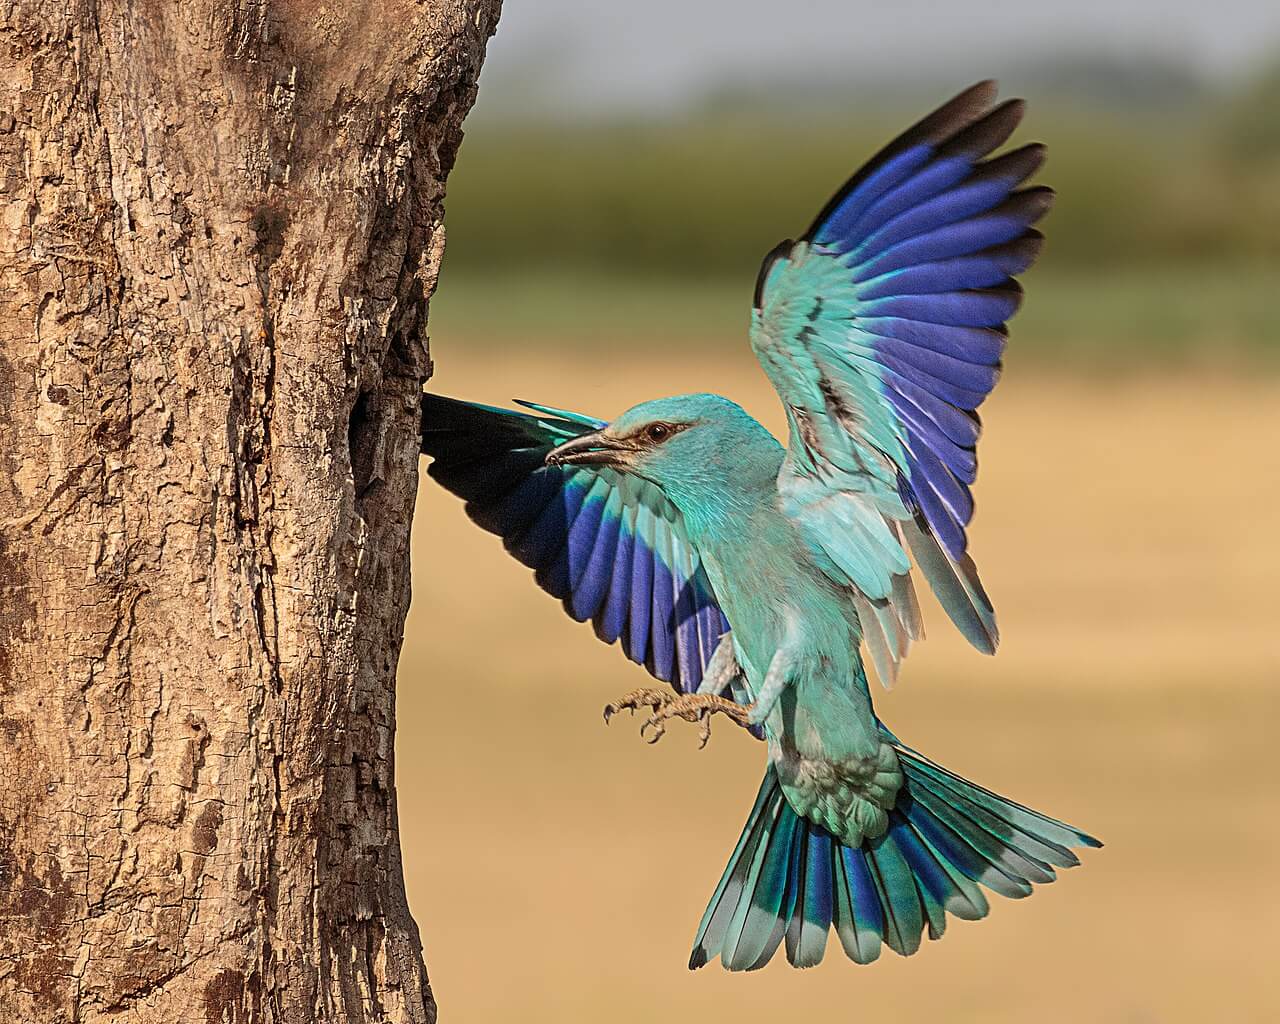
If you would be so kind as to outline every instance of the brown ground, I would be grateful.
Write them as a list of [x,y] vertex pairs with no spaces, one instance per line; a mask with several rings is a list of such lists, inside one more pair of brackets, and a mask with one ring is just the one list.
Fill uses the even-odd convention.
[[[977,1022],[1280,1020],[1274,917],[1280,912],[1280,783],[1271,740],[1280,722],[1280,544],[1274,534],[1280,502],[1280,382],[1182,377],[1114,383],[1053,377],[1014,366],[988,408],[974,547],[1006,635],[994,661],[969,651],[935,608],[925,609],[933,636],[908,659],[898,690],[879,699],[882,716],[905,739],[957,771],[1093,832],[1109,844],[1021,905],[995,897],[985,922],[952,922],[946,937],[907,961],[888,953],[870,968],[847,963],[833,938],[821,968],[798,973],[780,958],[754,976],[684,968],[694,930],[741,827],[762,771],[763,747],[723,724],[700,754],[691,727],[676,727],[656,749],[643,745],[626,717],[604,728],[601,705],[648,677],[563,614],[491,537],[467,523],[458,502],[424,479],[416,529],[414,599],[400,671],[399,794],[407,880],[444,1019],[451,1023],[524,1021],[768,1021],[812,1019]],[[678,390],[721,390],[779,429],[775,401],[744,348],[733,368],[670,357],[519,356],[499,365],[462,352],[439,351],[438,391],[497,403],[514,395],[608,416],[635,401]]]

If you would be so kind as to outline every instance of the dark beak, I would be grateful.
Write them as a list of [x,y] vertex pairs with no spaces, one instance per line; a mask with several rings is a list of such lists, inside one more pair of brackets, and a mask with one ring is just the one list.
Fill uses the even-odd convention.
[[616,439],[606,436],[603,431],[595,431],[572,439],[550,451],[544,459],[547,466],[575,465],[624,466],[632,451],[632,447]]

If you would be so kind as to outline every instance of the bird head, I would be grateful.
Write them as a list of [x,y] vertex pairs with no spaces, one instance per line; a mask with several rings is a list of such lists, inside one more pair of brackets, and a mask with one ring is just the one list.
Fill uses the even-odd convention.
[[[603,466],[644,478],[659,487],[680,507],[705,495],[708,488],[727,489],[762,470],[775,476],[781,449],[772,436],[739,406],[725,398],[710,394],[692,394],[648,401],[632,407],[602,429],[579,436],[552,450],[546,457],[546,464]],[[778,452],[778,458],[760,458]]]

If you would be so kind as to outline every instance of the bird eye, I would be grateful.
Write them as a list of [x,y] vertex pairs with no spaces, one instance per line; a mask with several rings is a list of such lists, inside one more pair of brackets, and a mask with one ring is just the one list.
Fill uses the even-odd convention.
[[668,438],[673,431],[666,423],[653,423],[647,427],[645,432],[648,439],[654,443],[660,443]]

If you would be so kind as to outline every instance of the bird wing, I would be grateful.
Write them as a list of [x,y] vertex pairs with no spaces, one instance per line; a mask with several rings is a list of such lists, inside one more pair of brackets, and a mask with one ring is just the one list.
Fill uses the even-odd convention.
[[680,692],[695,692],[720,637],[729,630],[695,546],[689,541],[681,514],[651,483],[601,466],[545,466],[546,452],[571,438],[607,426],[603,421],[530,403],[518,403],[535,411],[534,415],[424,394],[422,451],[433,458],[427,473],[466,502],[466,511],[479,526],[502,537],[506,550],[535,571],[537,584],[561,601],[575,621],[591,620],[597,636],[608,643],[619,642],[628,657]]
[[995,84],[986,81],[968,89],[903,133],[857,172],[823,209],[802,239],[779,244],[764,260],[757,283],[751,330],[752,346],[785,405],[790,427],[789,451],[779,474],[780,496],[824,570],[839,583],[856,588],[867,641],[882,680],[889,681],[910,640],[919,636],[918,611],[910,584],[907,547],[953,621],[976,648],[991,653],[998,639],[993,610],[966,549],[980,422],[975,411],[997,383],[1008,320],[1018,307],[1022,291],[1013,279],[1034,261],[1044,239],[1032,226],[1048,210],[1054,194],[1047,188],[1019,188],[1043,161],[1044,147],[1033,144],[984,160],[1012,134],[1024,111],[1021,100],[995,105]]

